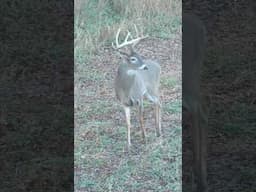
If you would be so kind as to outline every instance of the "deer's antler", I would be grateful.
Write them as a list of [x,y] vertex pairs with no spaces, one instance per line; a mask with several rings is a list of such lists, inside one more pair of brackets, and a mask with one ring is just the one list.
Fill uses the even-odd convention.
[[[128,29],[127,32],[127,34],[125,38],[124,43],[123,41],[120,45],[119,40],[119,36],[121,31],[120,27],[118,30],[115,38],[115,45],[112,41],[112,47],[116,50],[117,50],[128,45],[132,45],[133,48],[137,43],[141,42],[139,41],[148,37],[148,36],[143,35],[140,37],[139,38],[139,33],[137,28],[136,25],[134,25],[136,33],[136,35],[135,39],[133,38],[132,37],[131,33]],[[130,41],[129,39],[130,37]]]

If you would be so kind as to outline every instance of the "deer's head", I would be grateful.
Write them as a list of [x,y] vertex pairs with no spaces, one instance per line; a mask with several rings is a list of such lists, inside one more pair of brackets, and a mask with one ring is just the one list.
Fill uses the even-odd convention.
[[[147,36],[142,35],[140,38],[138,32],[136,25],[134,25],[135,27],[136,34],[136,38],[133,39],[132,40],[130,31],[129,30],[125,38],[124,42],[120,43],[122,44],[119,43],[120,27],[117,32],[116,37],[115,46],[113,42],[112,45],[112,46],[114,50],[118,51],[121,56],[123,57],[126,62],[127,65],[132,69],[146,70],[147,68],[147,67],[144,62],[142,57],[135,51],[135,45],[136,45],[143,39],[147,38]],[[129,51],[127,52],[120,51],[121,48],[123,48],[127,46]]]

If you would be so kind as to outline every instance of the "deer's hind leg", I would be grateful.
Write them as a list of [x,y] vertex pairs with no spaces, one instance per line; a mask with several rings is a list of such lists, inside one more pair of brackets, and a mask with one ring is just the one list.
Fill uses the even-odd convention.
[[156,104],[155,102],[155,116],[156,130],[156,134],[158,137],[161,136],[161,106],[159,100]]
[[147,93],[146,92],[146,97],[151,101],[154,103],[155,113],[155,118],[156,130],[156,134],[158,137],[161,136],[161,131],[162,133],[161,126],[161,103],[159,97],[155,96],[156,95],[151,95]]
[[143,114],[144,106],[143,105],[143,101],[141,101],[139,105],[139,114],[140,128],[141,128],[143,141],[146,142],[146,133],[144,125]]

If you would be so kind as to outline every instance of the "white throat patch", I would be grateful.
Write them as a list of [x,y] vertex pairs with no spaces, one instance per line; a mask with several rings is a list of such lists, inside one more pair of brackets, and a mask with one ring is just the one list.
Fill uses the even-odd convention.
[[137,71],[135,70],[129,69],[131,70],[127,70],[127,75],[131,76],[137,74]]

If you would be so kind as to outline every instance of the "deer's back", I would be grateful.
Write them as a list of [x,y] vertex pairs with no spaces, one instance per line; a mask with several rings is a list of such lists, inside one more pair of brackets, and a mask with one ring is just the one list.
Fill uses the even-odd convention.
[[147,66],[148,69],[147,70],[139,71],[139,73],[141,76],[143,80],[148,93],[151,95],[158,96],[159,87],[160,81],[160,74],[161,70],[160,66],[157,62],[150,60],[144,60],[144,62]]

